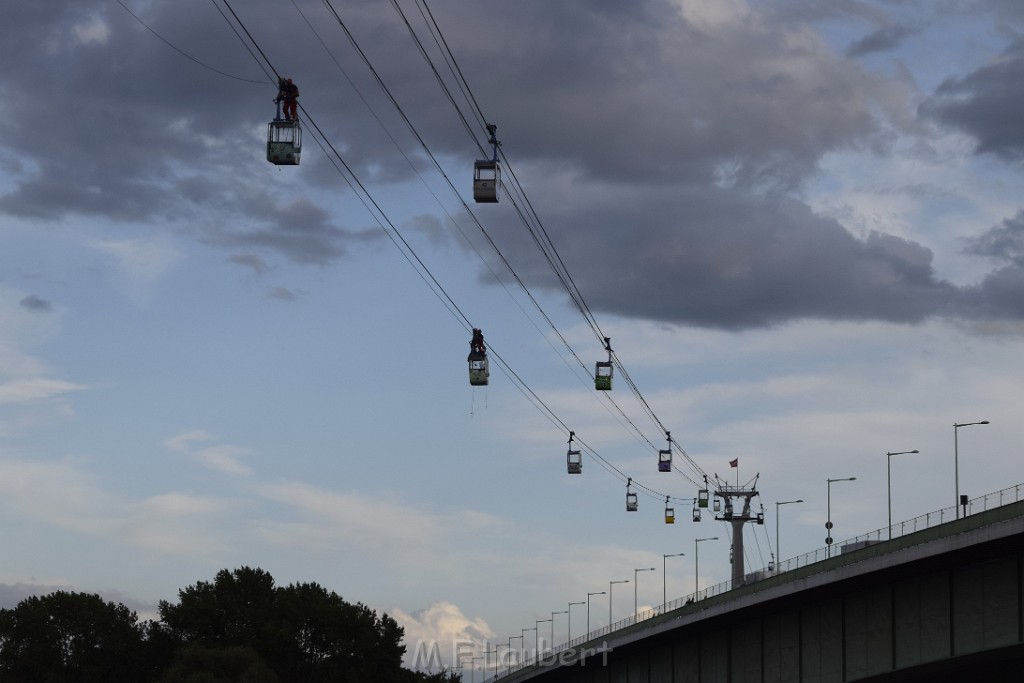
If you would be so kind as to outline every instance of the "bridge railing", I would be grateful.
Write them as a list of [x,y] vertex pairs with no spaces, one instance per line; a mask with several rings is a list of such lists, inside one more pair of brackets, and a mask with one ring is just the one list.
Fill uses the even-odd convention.
[[[958,518],[956,506],[950,506],[848,539],[838,544],[838,551],[832,551],[829,547],[821,548],[755,571],[748,573],[744,586],[769,576],[811,565],[847,551],[910,534],[953,521]],[[561,644],[529,655],[524,652],[520,662],[507,668],[503,673],[489,680],[496,681],[507,675],[531,666],[540,661],[548,661],[567,651],[577,650],[581,646],[654,617],[732,590],[732,580],[727,580],[704,588],[658,606],[640,612],[635,615],[600,628]],[[1024,483],[1013,486],[969,500],[960,515],[967,516],[1020,501],[1024,492]]]

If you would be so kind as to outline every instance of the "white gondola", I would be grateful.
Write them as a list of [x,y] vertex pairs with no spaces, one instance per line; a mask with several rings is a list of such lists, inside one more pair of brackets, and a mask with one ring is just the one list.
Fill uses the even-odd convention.
[[497,150],[501,143],[496,138],[496,125],[488,123],[489,142],[492,146],[492,158],[488,160],[477,160],[474,165],[474,178],[473,182],[474,200],[478,203],[496,203],[498,199],[498,189],[500,185],[500,176],[501,172]]
[[576,451],[570,450],[567,454],[567,472],[570,474],[582,474],[582,469],[581,452],[577,450]]
[[299,165],[301,153],[302,137],[301,123],[297,120],[276,119],[268,123],[267,156],[268,161],[276,165]]
[[672,455],[671,444],[672,444],[670,432],[666,431],[666,436],[668,440],[668,444],[669,448],[665,450],[659,450],[658,468],[659,472],[671,472],[672,468]]
[[607,391],[612,389],[613,368],[612,357],[612,351],[610,345],[610,338],[605,337],[605,346],[608,353],[608,361],[597,361],[595,368],[595,389],[600,390]]
[[631,478],[627,481],[626,504],[626,508],[627,512],[634,512],[638,510],[638,498],[636,493],[630,490],[631,482]]
[[488,386],[489,376],[488,357],[484,354],[475,354],[471,353],[468,359],[470,384],[473,386]]
[[567,470],[568,474],[582,474],[582,466],[581,451],[572,449],[574,432],[570,431],[569,445],[569,449],[567,452]]
[[701,522],[701,511],[699,507],[695,506],[693,509],[693,522]]

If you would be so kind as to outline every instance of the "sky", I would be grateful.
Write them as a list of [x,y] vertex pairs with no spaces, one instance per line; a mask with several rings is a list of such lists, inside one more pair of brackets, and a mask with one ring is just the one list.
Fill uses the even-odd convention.
[[[692,500],[700,474],[756,486],[767,523],[744,532],[748,569],[822,548],[829,508],[837,542],[886,526],[889,502],[897,522],[953,505],[956,489],[975,497],[1024,482],[1018,463],[1024,331],[1024,91],[1024,5],[1008,1],[609,0],[396,2],[81,0],[74,3],[19,3],[5,13],[0,84],[0,539],[0,607],[59,588],[101,594],[153,618],[158,601],[225,568],[260,566],[282,584],[310,580],[400,620],[408,638],[500,643],[554,617],[556,642],[583,631],[587,593],[611,590],[614,620],[650,606],[729,579],[730,529],[676,501],[677,524],[663,524],[664,498]],[[275,72],[297,83],[305,134],[300,166],[274,166],[265,159],[266,126],[275,114]],[[506,190],[495,205],[472,202],[472,163],[489,152],[484,122],[497,124]],[[471,326],[483,329],[492,357],[490,385],[471,388],[465,363]],[[612,393],[594,392],[591,366],[607,357],[600,338],[609,336],[618,366]],[[573,300],[536,243],[541,226],[579,297]],[[586,448],[582,476],[564,470],[569,429]],[[656,471],[670,430],[678,472]],[[609,600],[592,597],[590,626],[606,625]],[[640,488],[638,512],[625,512],[626,476]]]

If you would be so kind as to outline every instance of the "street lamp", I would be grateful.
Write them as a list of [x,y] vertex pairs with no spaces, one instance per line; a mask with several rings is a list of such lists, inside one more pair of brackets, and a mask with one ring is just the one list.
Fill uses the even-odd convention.
[[835,482],[852,481],[856,480],[856,476],[847,478],[827,479],[827,520],[826,524],[827,534],[826,542],[827,546],[827,557],[830,557],[833,540],[831,533],[833,526],[830,515],[830,495],[831,483]]
[[629,583],[629,580],[621,580],[617,581],[610,581],[608,594],[609,596],[609,631],[611,630],[612,618],[612,597],[613,585],[620,583]]
[[643,571],[656,571],[656,568],[652,567],[653,568],[642,568],[634,570],[634,617],[636,617],[638,613],[638,600],[637,591],[638,583],[637,578],[638,572]]
[[887,480],[888,502],[888,520],[889,528],[888,535],[890,541],[892,537],[892,516],[891,493],[891,457],[904,454],[916,454],[920,452],[916,449],[911,451],[897,452],[887,452]]
[[960,518],[960,503],[961,505],[959,490],[958,452],[958,429],[961,427],[976,425],[986,425],[990,422],[984,419],[984,421],[965,423],[954,423],[954,442],[955,464],[955,476],[956,498],[955,508],[956,512],[956,519]]
[[607,593],[603,591],[599,592],[588,593],[588,599],[587,604],[588,608],[587,615],[587,633],[590,634],[590,600],[591,596],[596,595],[601,595]]
[[[567,641],[571,643],[571,607],[574,605],[581,605],[586,603],[582,602],[569,602],[567,612]],[[589,601],[588,604],[588,616],[589,618]]]
[[777,563],[778,567],[781,563],[782,555],[781,555],[779,531],[779,507],[786,504],[803,503],[802,499],[797,500],[785,501],[779,502],[775,502],[776,508],[776,553],[778,554]]
[[511,670],[511,654],[512,650],[511,645],[511,640],[516,639],[520,639],[522,642],[523,636],[521,635],[519,636],[508,636],[508,640],[509,663],[507,668]]
[[[486,658],[482,656],[476,656],[471,658],[471,683],[475,683],[475,666],[474,662],[477,660],[483,660]],[[486,675],[486,671],[484,670],[483,674]]]
[[711,537],[707,538],[703,538],[695,539],[695,589],[694,600],[697,600],[699,591],[699,543],[701,542],[713,540],[718,540],[718,537]]
[[498,658],[498,648],[496,643],[495,645],[495,649],[490,651],[486,651],[483,653],[485,657],[484,668],[484,673],[486,678],[486,673],[487,661],[486,657],[491,654],[495,655],[495,666],[494,671],[495,677],[497,676]]
[[554,635],[555,627],[554,618],[556,614],[568,614],[568,611],[561,611],[557,612],[552,612],[551,625],[551,646],[554,650],[554,643],[555,633]]
[[666,565],[668,557],[675,557],[684,556],[686,553],[680,553],[676,554],[663,554],[663,609],[667,602],[667,574]]
[[540,620],[536,621],[535,632],[535,656],[539,656],[540,651],[539,644],[539,624],[542,623],[553,622],[553,619],[549,619],[545,620]]
[[[521,629],[523,636],[525,636],[525,633],[531,630],[535,631],[535,633],[537,629],[535,625],[535,627],[525,629]],[[524,661],[525,659],[525,637],[522,642],[522,646],[524,651]],[[534,659],[536,659],[536,653],[535,651]]]

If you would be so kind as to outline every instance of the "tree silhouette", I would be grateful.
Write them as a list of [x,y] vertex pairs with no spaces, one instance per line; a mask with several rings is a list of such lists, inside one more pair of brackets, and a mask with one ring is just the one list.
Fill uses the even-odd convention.
[[140,625],[136,614],[123,605],[105,602],[99,595],[58,591],[43,597],[33,596],[22,601],[16,608],[0,610],[0,680],[17,682],[143,680],[149,677],[143,656],[144,628]]

